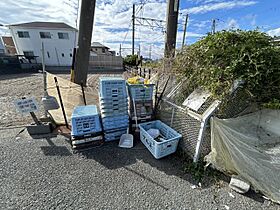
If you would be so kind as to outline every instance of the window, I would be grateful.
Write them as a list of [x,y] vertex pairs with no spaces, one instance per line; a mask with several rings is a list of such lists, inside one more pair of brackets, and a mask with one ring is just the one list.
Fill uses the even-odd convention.
[[18,32],[18,37],[21,38],[30,38],[29,33],[28,31],[18,31],[17,34]]
[[102,53],[105,53],[105,48],[102,48]]
[[70,53],[70,57],[72,57],[72,53]]
[[68,33],[66,33],[58,32],[58,35],[59,39],[69,39],[69,37]]
[[23,51],[24,56],[27,57],[33,57],[34,56],[34,52],[32,51]]
[[38,32],[40,33],[40,37],[43,39],[47,38],[45,39],[51,39],[51,35],[50,32]]
[[64,53],[60,54],[63,56],[61,57],[64,57]]
[[48,51],[47,54],[48,58],[50,58],[50,55]]

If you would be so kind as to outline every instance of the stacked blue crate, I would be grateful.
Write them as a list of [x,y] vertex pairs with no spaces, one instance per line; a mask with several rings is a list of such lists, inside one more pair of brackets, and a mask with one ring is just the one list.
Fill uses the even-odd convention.
[[126,86],[126,81],[119,77],[101,77],[99,80],[99,97],[101,117],[104,131],[104,135],[105,141],[119,140],[121,135],[126,133],[129,125],[128,106],[128,96]]
[[97,109],[98,108],[94,105],[89,105],[87,106],[78,106],[74,108],[71,118],[72,129],[71,133],[71,137],[72,147],[75,149],[83,148],[94,145],[102,143],[103,139],[101,121],[100,123],[100,118]]

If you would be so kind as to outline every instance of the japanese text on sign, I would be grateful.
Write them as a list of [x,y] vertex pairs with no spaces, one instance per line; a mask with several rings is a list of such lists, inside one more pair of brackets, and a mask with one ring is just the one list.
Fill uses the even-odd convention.
[[38,106],[36,100],[33,98],[26,98],[24,99],[20,99],[16,101],[15,100],[15,105],[18,111],[23,114],[27,113],[34,112],[38,111]]

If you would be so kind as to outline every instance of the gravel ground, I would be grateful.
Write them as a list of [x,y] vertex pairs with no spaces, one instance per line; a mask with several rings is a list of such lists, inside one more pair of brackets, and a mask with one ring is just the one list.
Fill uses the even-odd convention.
[[117,147],[117,143],[113,142],[98,148],[74,154],[71,149],[67,138],[60,136],[32,139],[25,130],[20,133],[24,127],[14,128],[9,127],[27,124],[32,119],[24,119],[14,113],[13,100],[24,95],[33,95],[39,99],[41,95],[38,90],[42,89],[39,74],[29,74],[27,75],[1,76],[0,92],[1,118],[0,139],[1,143],[0,152],[0,209],[137,209],[269,209],[280,209],[278,205],[263,199],[260,195],[250,191],[246,196],[235,193],[228,186],[228,178],[222,176],[218,179],[211,177],[205,177],[202,182],[202,186],[195,189],[191,188],[195,182],[191,175],[182,171],[183,163],[177,155],[172,155],[160,160],[154,159],[141,143],[137,142],[133,149],[122,149]]

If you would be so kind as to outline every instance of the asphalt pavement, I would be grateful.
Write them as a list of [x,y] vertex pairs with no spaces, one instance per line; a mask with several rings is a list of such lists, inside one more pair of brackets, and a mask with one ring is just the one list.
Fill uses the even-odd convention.
[[61,135],[44,137],[37,139],[30,137],[24,127],[17,128],[0,128],[0,209],[6,210],[11,209],[195,209],[279,209],[279,206],[264,199],[258,194],[251,192],[245,196],[233,192],[228,186],[227,180],[218,180],[211,177],[205,177],[201,187],[195,187],[196,182],[189,173],[183,171],[184,164],[179,156],[175,154],[159,160],[154,159],[141,142],[137,141],[132,149],[119,148],[116,142],[107,143],[101,147],[77,153],[73,153],[67,138]]

